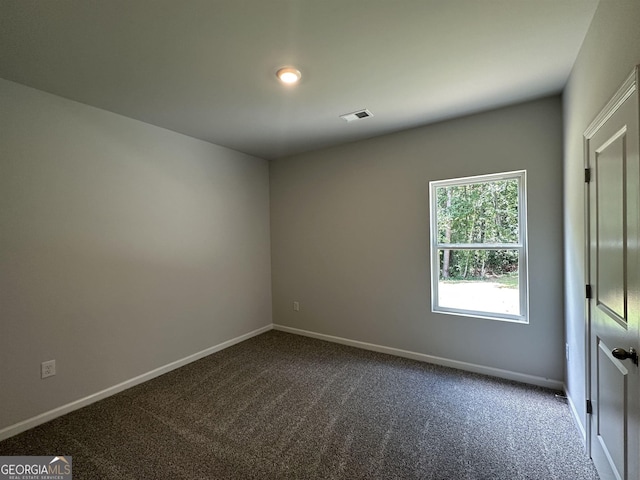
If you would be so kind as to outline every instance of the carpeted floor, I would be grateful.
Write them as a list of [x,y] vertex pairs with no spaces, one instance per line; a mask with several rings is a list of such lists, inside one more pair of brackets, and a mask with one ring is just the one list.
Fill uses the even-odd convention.
[[435,479],[512,479],[598,479],[583,449],[566,404],[556,399],[553,391],[274,331],[254,338],[0,443],[0,455],[72,455],[74,479]]

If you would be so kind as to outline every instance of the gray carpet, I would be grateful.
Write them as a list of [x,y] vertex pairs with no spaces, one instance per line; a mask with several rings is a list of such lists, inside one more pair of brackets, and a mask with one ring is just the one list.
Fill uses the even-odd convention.
[[271,331],[0,443],[0,455],[72,455],[75,479],[435,479],[439,480],[460,479],[598,479],[596,472],[584,452],[566,404],[556,399],[553,391],[283,333]]

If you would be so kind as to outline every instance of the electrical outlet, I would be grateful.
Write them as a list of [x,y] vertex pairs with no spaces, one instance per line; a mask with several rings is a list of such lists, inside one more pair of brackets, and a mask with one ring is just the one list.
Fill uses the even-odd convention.
[[41,378],[43,379],[48,377],[53,376],[56,374],[56,364],[55,360],[52,360],[48,361],[42,362],[41,367]]
[[296,311],[300,311],[300,306],[299,302],[295,301],[293,303],[293,310]]
[[566,343],[565,346],[565,350],[566,360],[569,361],[570,357],[570,348],[568,343]]

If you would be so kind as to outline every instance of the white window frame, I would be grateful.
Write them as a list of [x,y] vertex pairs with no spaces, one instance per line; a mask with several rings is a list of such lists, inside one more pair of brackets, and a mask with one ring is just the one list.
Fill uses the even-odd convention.
[[[430,204],[430,211],[431,277],[431,298],[432,312],[487,319],[529,324],[528,307],[529,300],[528,289],[528,266],[527,233],[526,170],[508,172],[436,181],[429,182]],[[440,268],[438,252],[445,249],[454,250],[487,250],[506,249],[518,251],[518,280],[520,307],[520,315],[445,307],[438,305],[438,291]],[[438,236],[437,202],[436,191],[438,187],[451,186],[460,186],[479,183],[487,183],[502,180],[511,180],[518,179],[518,229],[518,243],[472,243],[464,244],[438,243]]]

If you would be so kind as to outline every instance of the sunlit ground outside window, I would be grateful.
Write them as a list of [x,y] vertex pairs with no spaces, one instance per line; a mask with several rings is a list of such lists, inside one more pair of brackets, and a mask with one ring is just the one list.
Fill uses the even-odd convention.
[[[511,249],[497,249],[493,250],[465,249],[457,250],[439,249],[440,267],[438,286],[438,303],[439,307],[480,312],[513,315],[521,315],[518,267],[518,251]],[[453,276],[450,271],[445,272],[443,264],[450,265],[455,261],[462,274]]]

